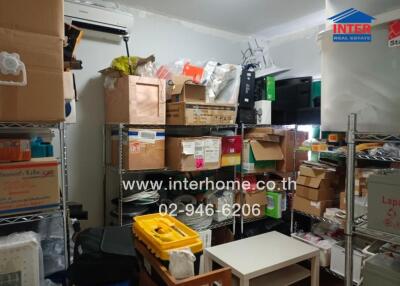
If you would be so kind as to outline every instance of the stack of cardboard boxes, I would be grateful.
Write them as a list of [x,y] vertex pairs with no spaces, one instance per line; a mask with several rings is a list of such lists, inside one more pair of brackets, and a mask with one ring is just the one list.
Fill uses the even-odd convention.
[[[143,125],[143,128],[132,128],[124,129],[122,135],[122,150],[119,150],[119,138],[118,130],[113,130],[111,136],[111,147],[112,151],[111,162],[113,165],[117,165],[119,161],[119,151],[122,151],[122,167],[127,170],[161,169],[165,167],[165,129],[161,128],[165,123],[165,100],[166,96],[165,83],[164,79],[142,77],[130,75],[125,75],[115,79],[114,86],[108,86],[105,90],[106,122],[111,124],[116,123]],[[160,125],[160,128],[146,128],[146,125]]]
[[64,18],[63,1],[48,0],[36,1],[13,0],[13,1],[0,1],[0,58],[8,60],[3,62],[13,63],[16,69],[8,66],[9,72],[3,72],[8,68],[4,67],[0,73],[0,121],[49,122],[64,121],[64,102],[63,73],[64,69],[63,56]]
[[337,180],[335,170],[323,165],[310,165],[302,164],[300,168],[296,186],[296,191],[293,203],[293,209],[317,216],[323,216],[326,208],[333,206],[338,195],[336,188],[337,184]]

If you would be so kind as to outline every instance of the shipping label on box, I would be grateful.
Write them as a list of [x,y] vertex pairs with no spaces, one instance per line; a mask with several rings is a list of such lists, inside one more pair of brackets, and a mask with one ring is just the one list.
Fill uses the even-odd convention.
[[35,159],[35,160],[27,162],[10,163],[0,165],[0,216],[32,212],[40,210],[58,208],[60,203],[59,179],[58,166],[58,162],[54,160]]

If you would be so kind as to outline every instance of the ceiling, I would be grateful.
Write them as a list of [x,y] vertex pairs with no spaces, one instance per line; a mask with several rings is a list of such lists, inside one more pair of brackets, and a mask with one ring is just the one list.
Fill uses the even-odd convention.
[[160,14],[222,30],[243,35],[248,35],[276,26],[282,25],[321,10],[325,8],[325,0],[218,0],[117,0],[119,3],[140,9]]

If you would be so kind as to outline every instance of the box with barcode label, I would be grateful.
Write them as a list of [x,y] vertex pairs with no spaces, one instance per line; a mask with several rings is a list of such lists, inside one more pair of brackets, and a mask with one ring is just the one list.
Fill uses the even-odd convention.
[[220,168],[221,146],[221,137],[204,136],[206,137],[168,137],[166,141],[166,163],[169,168],[180,171],[196,171],[217,169]]
[[[165,129],[139,129],[131,128],[123,132],[122,150],[122,167],[126,170],[138,170],[161,169],[165,167]],[[112,149],[112,156],[111,161],[114,166],[117,166],[119,161],[119,141],[118,131],[112,133],[111,147]]]

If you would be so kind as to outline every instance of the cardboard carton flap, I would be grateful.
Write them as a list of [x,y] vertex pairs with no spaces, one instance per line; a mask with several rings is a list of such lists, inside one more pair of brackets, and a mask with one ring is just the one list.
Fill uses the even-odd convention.
[[278,143],[268,142],[267,141],[263,142],[255,140],[251,140],[250,145],[256,161],[262,161],[271,160],[275,161],[278,160],[283,160],[283,154],[280,147]]
[[192,78],[188,76],[180,75],[173,75],[171,81],[172,79],[173,84],[173,88],[171,91],[171,95],[177,95],[181,94],[184,86],[186,82],[192,82]]

